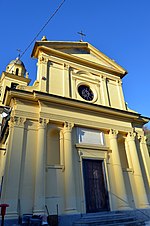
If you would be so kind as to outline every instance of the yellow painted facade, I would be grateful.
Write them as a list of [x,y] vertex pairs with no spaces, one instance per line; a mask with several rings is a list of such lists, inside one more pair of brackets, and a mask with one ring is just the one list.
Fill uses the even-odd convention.
[[[30,81],[27,74],[25,76],[25,67],[21,61],[17,59],[9,64],[1,77],[1,105],[11,109],[10,120],[2,127],[0,149],[0,172],[1,194],[1,203],[6,203],[10,205],[7,212],[7,218],[16,218],[20,215],[28,213],[45,214],[45,204],[48,207],[50,214],[56,214],[57,208],[59,215],[68,214],[77,214],[110,210],[128,210],[144,208],[149,208],[150,194],[150,161],[142,126],[150,120],[131,110],[126,106],[122,89],[122,78],[126,75],[127,71],[87,42],[54,42],[45,40],[36,42],[33,49],[32,57],[37,58],[37,79],[32,86],[28,85]],[[97,162],[102,165],[100,175],[96,167]],[[100,181],[103,181],[103,193],[99,185]],[[91,178],[86,170],[92,164],[90,172]],[[88,186],[91,191],[90,198],[86,190]],[[105,201],[104,192],[107,197]],[[90,185],[95,186],[94,190]],[[93,206],[89,204],[93,201]]]

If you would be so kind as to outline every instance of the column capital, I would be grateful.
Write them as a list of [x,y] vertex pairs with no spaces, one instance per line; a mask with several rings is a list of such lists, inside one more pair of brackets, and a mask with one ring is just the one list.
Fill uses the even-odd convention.
[[69,64],[64,63],[64,69],[69,70],[69,66],[70,68]]
[[100,77],[102,81],[106,81],[107,78],[103,75],[100,75]]
[[47,64],[48,62],[48,58],[47,58],[44,56],[40,56],[38,62],[38,63],[42,63]]
[[122,84],[122,80],[118,79],[120,80],[116,80],[117,84],[121,86]]
[[74,127],[74,124],[69,122],[64,122],[64,130],[70,132],[71,132],[73,127]]
[[40,118],[38,119],[39,125],[38,124],[39,128],[44,128],[48,125],[46,124],[50,121],[48,119]]
[[136,133],[137,132],[128,132],[127,136],[127,140],[130,141],[135,141]]
[[26,118],[17,116],[11,116],[10,119],[9,123],[9,127],[15,127],[13,126],[20,127],[24,127],[24,124],[26,120]]
[[112,139],[116,138],[114,139],[116,139],[118,134],[118,130],[112,129],[110,129],[109,132],[109,137]]
[[140,143],[142,143],[146,144],[147,138],[146,136],[142,135],[138,135],[138,139]]

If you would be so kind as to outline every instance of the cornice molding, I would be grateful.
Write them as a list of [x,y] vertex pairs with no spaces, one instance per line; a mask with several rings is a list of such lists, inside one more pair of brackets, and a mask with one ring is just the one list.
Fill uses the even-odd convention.
[[89,144],[82,144],[78,143],[74,145],[77,147],[75,148],[82,149],[90,149],[104,151],[110,151],[110,148],[106,146],[98,145],[91,144],[93,145]]
[[126,111],[109,107],[101,105],[92,104],[88,103],[82,101],[69,98],[65,98],[60,96],[57,96],[49,94],[43,93],[36,91],[33,93],[36,100],[44,101],[48,103],[53,103],[53,106],[59,104],[64,106],[62,107],[74,107],[81,110],[82,109],[92,111],[95,113],[97,113],[96,112],[100,114],[101,113],[107,115],[107,113],[109,118],[111,114],[112,115],[118,117],[123,117],[127,119],[135,119],[135,120],[139,119],[141,115],[137,113]]
[[76,111],[81,111],[82,108],[84,112],[88,114],[93,114],[99,116],[103,116],[112,119],[118,119],[123,120],[127,122],[138,123],[143,124],[147,123],[150,119],[150,118],[141,116],[141,115],[135,112],[132,112],[113,108],[101,105],[92,104],[77,100],[54,95],[40,92],[39,91],[35,91],[31,92],[19,90],[13,90],[9,88],[8,88],[6,92],[5,101],[5,105],[9,106],[11,98],[16,98],[24,100],[33,101],[33,102],[38,104],[43,103],[43,105],[48,106],[48,105],[53,107],[58,108],[62,107],[63,109],[66,108],[70,108],[67,110]]
[[53,49],[59,52],[61,52],[58,50],[65,49],[76,48],[86,50],[87,52],[92,54],[99,58],[100,58],[105,61],[109,64],[116,68],[123,76],[128,73],[127,72],[122,66],[121,66],[112,59],[110,58],[98,49],[89,43],[87,42],[82,42],[64,41],[49,41],[45,42],[41,41],[37,41],[34,46],[31,56],[34,57],[38,57],[39,51],[42,52],[41,49],[41,47],[44,47],[48,49]]
[[27,78],[20,76],[12,74],[7,72],[3,72],[1,77],[1,81],[6,77],[10,78],[11,79],[22,81],[27,83],[28,84],[29,84],[31,80],[28,78]]

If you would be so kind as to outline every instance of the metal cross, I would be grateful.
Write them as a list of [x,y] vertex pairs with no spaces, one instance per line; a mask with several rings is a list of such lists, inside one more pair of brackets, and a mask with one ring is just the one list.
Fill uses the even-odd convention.
[[18,54],[18,58],[20,58],[20,53],[22,52],[21,49],[17,49]]
[[81,34],[81,40],[80,38],[81,43],[83,41],[83,37],[86,36],[82,31],[81,29],[81,32],[77,32],[80,36]]

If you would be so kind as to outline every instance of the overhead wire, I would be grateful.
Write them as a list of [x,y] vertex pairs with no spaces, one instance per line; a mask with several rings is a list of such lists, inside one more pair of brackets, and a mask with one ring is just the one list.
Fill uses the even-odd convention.
[[[41,33],[45,28],[51,20],[57,13],[63,5],[66,0],[63,0],[59,5],[54,12],[49,18],[40,30],[35,36],[26,48],[22,53],[23,54],[20,54],[18,58],[17,58],[15,62],[16,62],[22,58],[22,57],[31,46],[34,42],[36,39]],[[14,66],[14,65],[8,70],[10,71]]]

